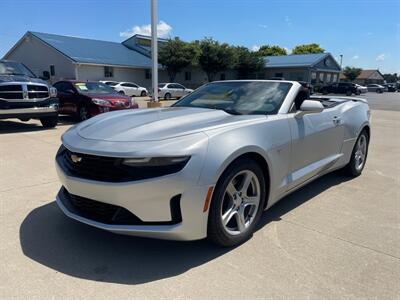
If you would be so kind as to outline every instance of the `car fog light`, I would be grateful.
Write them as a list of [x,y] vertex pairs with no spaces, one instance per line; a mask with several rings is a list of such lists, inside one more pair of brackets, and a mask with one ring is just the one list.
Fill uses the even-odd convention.
[[190,156],[179,156],[175,157],[148,157],[132,158],[128,158],[124,159],[122,163],[125,165],[132,166],[140,167],[141,166],[166,166],[183,164],[183,165],[187,163],[190,158]]

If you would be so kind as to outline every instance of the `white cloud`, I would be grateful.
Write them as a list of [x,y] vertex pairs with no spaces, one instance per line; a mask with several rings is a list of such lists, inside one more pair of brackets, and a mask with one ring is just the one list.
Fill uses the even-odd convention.
[[[137,25],[119,34],[121,37],[128,38],[136,34],[138,34],[150,36],[151,34],[151,26],[152,25],[148,24],[147,25],[137,26]],[[158,37],[165,38],[169,37],[172,30],[172,27],[164,21],[160,21],[157,26],[157,33]]]
[[268,27],[268,25],[264,24],[259,24],[258,26],[262,28],[267,29]]
[[259,50],[260,48],[260,46],[259,45],[255,45],[251,47],[251,50],[254,51],[254,52]]
[[291,26],[292,24],[291,20],[289,16],[285,16],[285,24],[286,22],[287,26]]
[[383,53],[379,55],[376,57],[377,62],[378,61],[384,61],[386,57],[387,56]]
[[291,54],[291,50],[287,47],[284,46],[283,48],[286,50],[287,54]]
[[359,59],[359,55],[357,54],[353,56],[352,59],[354,60]]

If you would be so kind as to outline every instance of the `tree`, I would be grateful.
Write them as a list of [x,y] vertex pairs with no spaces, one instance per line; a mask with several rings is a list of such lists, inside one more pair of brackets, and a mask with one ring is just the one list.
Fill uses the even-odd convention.
[[184,68],[196,63],[199,55],[199,49],[192,43],[187,43],[182,41],[178,38],[174,38],[176,39],[171,39],[161,46],[158,53],[159,60],[166,70],[169,76],[170,82],[174,82],[176,75],[184,69]]
[[312,44],[308,44],[298,45],[292,50],[292,54],[305,54],[318,53],[322,53],[326,50],[322,48],[321,48],[319,44],[313,43]]
[[397,74],[398,73],[389,74],[389,73],[387,74],[383,74],[383,76],[386,82],[390,83],[395,82],[397,82],[400,78]]
[[343,75],[350,81],[352,81],[356,79],[360,74],[362,70],[363,69],[352,67],[346,66],[343,71]]
[[206,38],[198,42],[200,49],[199,64],[206,74],[209,82],[214,79],[216,73],[221,72],[233,67],[235,62],[235,53],[234,48],[225,43],[221,44],[211,38]]
[[244,47],[236,47],[235,50],[236,61],[235,68],[238,72],[238,77],[241,79],[248,79],[258,71],[263,69],[265,63],[263,57],[256,52],[251,52],[248,48]]
[[287,53],[286,49],[276,45],[262,45],[258,51],[257,51],[259,55],[264,56],[276,56],[287,55]]

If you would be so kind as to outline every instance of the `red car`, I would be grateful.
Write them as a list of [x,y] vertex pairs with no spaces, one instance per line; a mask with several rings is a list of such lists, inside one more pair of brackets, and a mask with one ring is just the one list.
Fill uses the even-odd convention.
[[81,120],[85,120],[95,115],[106,112],[111,111],[126,109],[138,108],[138,104],[130,97],[124,96],[119,94],[112,88],[105,84],[99,82],[69,81],[64,80],[58,82],[53,85],[58,90],[59,106],[59,113],[62,114],[76,115]]

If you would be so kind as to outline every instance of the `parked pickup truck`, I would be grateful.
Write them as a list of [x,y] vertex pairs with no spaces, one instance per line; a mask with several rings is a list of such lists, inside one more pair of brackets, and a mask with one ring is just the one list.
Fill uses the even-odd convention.
[[30,119],[39,119],[44,127],[52,128],[56,126],[58,121],[58,105],[57,90],[44,81],[36,77],[31,70],[21,63],[5,60],[0,60],[0,119],[17,118],[24,122]]

